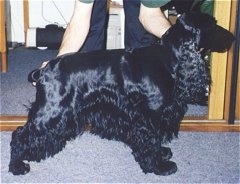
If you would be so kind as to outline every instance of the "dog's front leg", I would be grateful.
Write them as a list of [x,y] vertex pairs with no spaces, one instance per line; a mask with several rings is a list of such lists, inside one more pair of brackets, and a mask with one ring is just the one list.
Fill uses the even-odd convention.
[[157,151],[150,146],[148,147],[145,146],[147,145],[138,145],[138,147],[132,148],[133,152],[131,153],[134,155],[135,159],[139,164],[144,173],[154,173],[158,175],[163,175],[163,176],[172,174],[176,172],[177,170],[177,166],[175,162],[169,161],[172,155],[170,148],[160,147],[158,146],[159,151]]
[[140,165],[144,173],[154,173],[160,175],[169,175],[176,172],[177,171],[177,167],[175,163],[168,160],[172,157],[172,153],[170,148],[162,147],[161,142],[161,138],[157,132],[157,124],[153,122],[153,121],[150,117],[146,117],[145,118],[143,114],[141,114],[134,123],[133,131],[131,141],[132,139],[132,145],[129,146],[132,148],[135,159]]

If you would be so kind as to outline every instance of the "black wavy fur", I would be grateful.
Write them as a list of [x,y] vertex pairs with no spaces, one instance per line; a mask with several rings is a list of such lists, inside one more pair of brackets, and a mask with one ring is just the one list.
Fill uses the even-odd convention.
[[66,142],[75,138],[83,133],[86,125],[91,124],[91,133],[96,134],[103,138],[124,142],[132,149],[132,153],[142,169],[146,173],[154,173],[160,175],[168,175],[178,171],[175,163],[169,160],[173,156],[170,148],[162,147],[163,143],[169,142],[178,135],[180,123],[187,109],[187,104],[197,102],[206,93],[206,89],[211,82],[208,63],[202,57],[204,51],[200,52],[200,49],[221,52],[226,51],[232,45],[234,35],[217,25],[215,19],[208,15],[200,13],[188,13],[181,16],[175,25],[169,29],[162,39],[162,45],[154,45],[129,51],[121,50],[96,51],[88,53],[80,53],[70,54],[51,60],[45,68],[35,70],[29,74],[29,82],[36,81],[36,99],[29,111],[27,123],[13,132],[11,144],[11,158],[8,170],[15,175],[25,174],[30,171],[30,166],[22,161],[39,161],[55,155],[65,147]]

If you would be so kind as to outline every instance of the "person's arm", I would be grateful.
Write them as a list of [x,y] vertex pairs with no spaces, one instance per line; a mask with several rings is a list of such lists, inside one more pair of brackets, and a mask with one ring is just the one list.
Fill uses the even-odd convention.
[[160,38],[161,38],[164,33],[171,27],[171,25],[167,18],[166,18],[164,14],[159,7],[155,8],[149,7],[144,6],[141,2],[140,10],[139,19],[142,24],[147,31]]
[[83,3],[78,0],[76,0],[75,3],[74,11],[69,24],[64,34],[62,42],[57,56],[58,56],[72,52],[77,52],[82,46],[85,41],[86,38],[89,31],[92,11],[93,3]]

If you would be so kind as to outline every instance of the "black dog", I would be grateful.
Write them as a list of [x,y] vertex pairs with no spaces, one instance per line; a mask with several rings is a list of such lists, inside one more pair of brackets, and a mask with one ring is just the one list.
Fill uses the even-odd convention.
[[30,81],[36,80],[36,100],[32,105],[26,125],[13,132],[11,144],[11,158],[8,170],[15,175],[24,174],[30,171],[30,166],[22,161],[39,161],[48,157],[53,156],[65,147],[66,142],[75,138],[83,133],[86,125],[91,125],[91,133],[99,135],[100,137],[124,142],[132,149],[132,153],[142,169],[146,173],[154,173],[160,175],[168,175],[178,171],[175,163],[168,160],[172,157],[171,148],[162,147],[163,143],[169,142],[178,135],[180,123],[187,109],[187,103],[194,103],[206,93],[206,89],[211,82],[208,64],[203,58],[207,50],[222,52],[228,50],[233,40],[233,35],[226,30],[216,25],[215,19],[208,15],[199,13],[189,13],[181,16],[175,25],[169,29],[162,39],[162,45],[155,45],[130,51],[121,50],[99,51],[70,54],[51,60],[45,68],[32,72],[29,77]]

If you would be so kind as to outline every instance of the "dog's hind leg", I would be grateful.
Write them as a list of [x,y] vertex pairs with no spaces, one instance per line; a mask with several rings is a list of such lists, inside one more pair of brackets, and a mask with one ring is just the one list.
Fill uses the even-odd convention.
[[15,175],[26,174],[30,169],[29,165],[25,164],[23,160],[40,162],[39,161],[48,157],[53,156],[64,148],[67,141],[72,139],[83,132],[81,124],[75,123],[78,121],[77,114],[75,111],[77,104],[73,102],[79,101],[76,99],[81,97],[81,95],[77,95],[75,88],[70,85],[65,85],[71,87],[65,88],[60,81],[54,80],[48,83],[47,78],[37,85],[37,90],[36,99],[29,111],[27,123],[23,127],[19,127],[12,135],[12,140],[10,144],[11,148],[11,158],[9,166],[9,171]]
[[67,141],[73,138],[78,134],[75,125],[72,120],[69,116],[70,116],[68,112],[62,112],[64,113],[59,113],[59,116],[46,118],[46,115],[36,117],[29,119],[27,123],[22,127],[17,128],[12,135],[12,140],[10,144],[11,148],[11,158],[9,166],[9,171],[16,175],[25,174],[30,171],[30,166],[22,161],[26,160],[29,161],[34,161],[41,162],[39,161],[48,157],[53,156],[60,151],[65,147]]
[[11,172],[15,175],[25,174],[29,172],[30,171],[30,167],[29,164],[25,164],[22,160],[25,160],[24,155],[27,154],[28,150],[25,149],[28,147],[29,147],[29,140],[28,133],[29,135],[29,130],[27,126],[22,126],[24,127],[18,127],[12,134],[12,140],[10,144],[11,148],[11,159],[9,165],[9,172]]

